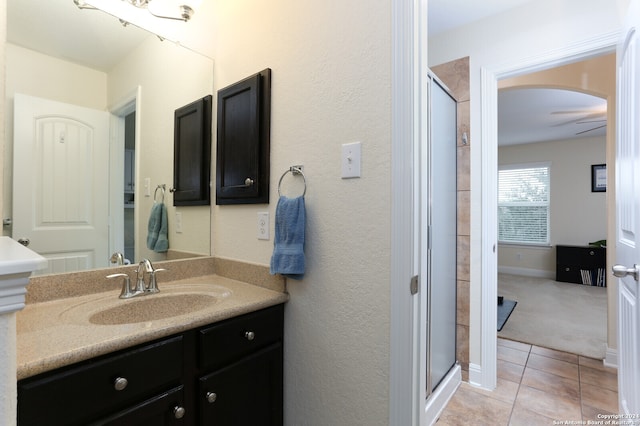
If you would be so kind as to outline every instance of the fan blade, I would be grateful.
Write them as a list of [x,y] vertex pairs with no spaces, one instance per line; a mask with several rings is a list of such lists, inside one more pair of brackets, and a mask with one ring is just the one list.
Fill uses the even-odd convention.
[[606,127],[606,124],[599,126],[586,130],[576,133],[576,135],[578,135],[593,131],[598,129]]
[[577,121],[576,124],[596,123],[597,122],[605,122],[608,120],[604,119],[599,119],[601,120],[593,120]]

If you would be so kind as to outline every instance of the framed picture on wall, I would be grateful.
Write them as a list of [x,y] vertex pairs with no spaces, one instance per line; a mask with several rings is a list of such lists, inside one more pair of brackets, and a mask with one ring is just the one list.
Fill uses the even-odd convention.
[[591,192],[606,192],[607,182],[606,164],[600,164],[596,165],[591,165]]

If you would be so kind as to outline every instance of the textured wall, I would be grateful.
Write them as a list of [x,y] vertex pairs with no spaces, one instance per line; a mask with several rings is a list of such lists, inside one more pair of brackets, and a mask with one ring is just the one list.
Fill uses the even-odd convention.
[[[219,89],[267,67],[272,68],[271,201],[269,205],[215,207],[212,214],[213,251],[216,256],[269,264],[274,241],[256,240],[256,212],[270,211],[272,236],[279,177],[290,165],[303,164],[307,178],[307,272],[304,280],[286,283],[292,298],[285,308],[285,422],[290,425],[376,425],[389,423],[390,209],[390,171],[391,105],[390,100],[391,46],[390,1],[308,2],[278,0],[270,2],[243,1],[219,2],[216,12],[215,87]],[[362,178],[341,180],[340,158],[341,144],[362,141]]]
[[0,314],[0,396],[0,424],[9,426],[15,424],[17,413],[16,365],[16,313],[9,313],[7,314]]
[[[0,315],[0,424],[5,425],[12,425],[16,423],[17,409],[16,370],[16,324],[15,313],[9,313]],[[0,98],[4,98],[6,87],[5,77],[6,15],[6,1],[0,0]],[[0,135],[4,135],[0,141],[0,147],[4,148],[5,141],[4,134],[4,127],[5,105],[4,102],[0,104]],[[0,149],[0,162],[4,157],[4,149]],[[0,211],[2,211],[2,197],[0,197]]]

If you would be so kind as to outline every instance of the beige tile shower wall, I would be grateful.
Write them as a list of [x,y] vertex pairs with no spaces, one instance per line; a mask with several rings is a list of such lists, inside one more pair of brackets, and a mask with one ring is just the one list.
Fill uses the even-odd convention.
[[[470,144],[470,99],[469,58],[467,57],[436,66],[431,68],[438,78],[447,86],[457,102],[457,187],[458,195],[457,220],[457,359],[464,371],[468,371],[469,357],[470,281],[469,275],[470,267]],[[466,139],[462,139],[466,133]]]

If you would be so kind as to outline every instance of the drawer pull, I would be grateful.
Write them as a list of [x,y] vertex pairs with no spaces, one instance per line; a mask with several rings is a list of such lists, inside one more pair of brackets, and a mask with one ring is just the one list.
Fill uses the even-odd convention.
[[115,379],[114,384],[114,388],[116,391],[120,391],[124,390],[127,386],[128,385],[128,381],[127,379],[122,377],[119,377]]
[[214,403],[217,399],[217,394],[213,392],[207,392],[206,397],[208,402],[210,403]]
[[250,341],[254,340],[255,336],[255,333],[251,331],[246,331],[244,336],[245,336],[246,339]]
[[175,406],[173,410],[174,416],[176,419],[180,419],[184,417],[186,411],[184,407],[179,406]]

